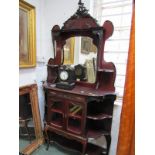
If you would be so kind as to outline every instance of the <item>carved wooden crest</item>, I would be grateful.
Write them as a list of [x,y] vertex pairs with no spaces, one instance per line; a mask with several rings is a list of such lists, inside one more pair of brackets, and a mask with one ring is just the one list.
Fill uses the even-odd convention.
[[96,19],[91,16],[88,12],[88,11],[84,5],[85,4],[80,1],[82,0],[79,0],[79,4],[78,2],[79,7],[75,13],[76,14],[74,14],[66,21],[65,22],[63,27],[62,28],[63,30],[70,29],[81,29],[86,28],[99,27],[99,24],[98,24]]

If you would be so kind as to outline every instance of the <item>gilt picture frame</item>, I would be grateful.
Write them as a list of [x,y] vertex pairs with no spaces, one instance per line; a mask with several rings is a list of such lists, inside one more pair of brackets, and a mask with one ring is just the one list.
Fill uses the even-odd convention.
[[36,65],[36,22],[35,7],[32,5],[22,0],[20,0],[19,3],[19,66],[20,68],[24,68],[35,67]]

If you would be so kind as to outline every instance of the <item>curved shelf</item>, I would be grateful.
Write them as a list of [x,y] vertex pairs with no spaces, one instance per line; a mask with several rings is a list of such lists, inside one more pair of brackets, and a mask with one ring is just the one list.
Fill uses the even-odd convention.
[[115,71],[112,69],[98,69],[97,71],[101,72],[112,73]]
[[87,132],[87,138],[94,138],[95,139],[102,135],[110,135],[110,133],[106,131],[102,130],[97,130],[89,129]]
[[103,114],[97,114],[95,115],[87,115],[87,117],[88,119],[97,120],[110,119],[113,117],[111,115]]
[[67,150],[73,152],[77,152],[81,153],[82,151],[82,144],[74,140],[68,139],[60,135],[55,134],[53,135],[52,136],[52,140],[50,140],[50,144],[51,142],[56,144],[58,146],[64,149],[65,150]]
[[88,155],[99,155],[103,153],[106,153],[106,149],[103,148],[99,146],[89,143],[88,142],[86,153]]
[[53,141],[53,143],[54,143],[59,147],[70,152],[73,152],[80,153],[82,152],[76,149],[72,149],[72,146],[70,145],[66,145],[66,143],[62,143],[62,144],[56,141]]
[[47,64],[48,67],[53,67],[51,68],[59,67],[59,65],[51,65]]

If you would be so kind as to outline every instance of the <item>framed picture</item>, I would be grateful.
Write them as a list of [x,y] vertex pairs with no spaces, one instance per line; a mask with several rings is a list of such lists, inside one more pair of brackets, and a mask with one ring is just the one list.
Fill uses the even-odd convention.
[[90,54],[88,53],[92,52],[96,53],[97,52],[97,48],[96,47],[93,43],[92,38],[88,37],[81,37],[81,53],[86,54]]
[[70,65],[74,63],[74,53],[75,39],[74,37],[68,39],[67,38],[66,43],[64,47],[64,63],[62,64],[66,64]]
[[36,30],[35,11],[35,7],[26,2],[22,0],[20,0],[19,3],[19,67],[22,68],[31,67],[35,67],[36,65]]

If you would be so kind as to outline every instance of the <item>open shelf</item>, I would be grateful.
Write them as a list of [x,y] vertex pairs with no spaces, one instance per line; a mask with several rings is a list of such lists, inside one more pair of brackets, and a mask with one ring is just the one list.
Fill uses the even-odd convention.
[[87,131],[87,137],[90,138],[94,138],[95,139],[102,135],[110,135],[110,133],[106,131],[99,129],[101,130],[89,129]]
[[115,71],[112,69],[98,69],[99,73],[100,72],[113,73]]
[[59,135],[52,132],[48,132],[50,133],[47,135],[49,135],[49,139],[51,139],[52,143],[54,140],[55,143],[67,150],[81,153],[82,151],[83,146],[82,145],[81,143],[71,139],[68,139],[64,136]]
[[88,155],[102,155],[103,152],[107,152],[105,151],[107,150],[99,146],[89,143],[88,142],[86,153]]
[[99,119],[112,118],[112,112],[113,106],[113,102],[110,101],[112,100],[107,97],[106,97],[100,101],[90,101],[87,106],[87,115],[88,117],[86,118]]
[[87,118],[95,120],[100,120],[107,119],[111,119],[113,117],[111,115],[103,114],[94,114],[90,115],[87,115]]
[[87,134],[87,138],[95,138],[93,139],[97,138],[102,135],[109,135],[111,130],[111,122],[112,120],[105,119],[103,120],[97,120],[87,119],[87,125],[86,123],[87,128],[86,130]]
[[52,68],[59,67],[59,65],[50,65],[48,64],[47,66]]

